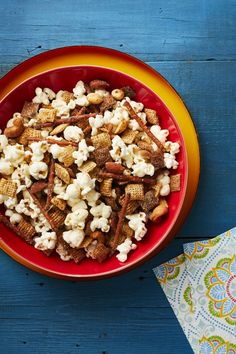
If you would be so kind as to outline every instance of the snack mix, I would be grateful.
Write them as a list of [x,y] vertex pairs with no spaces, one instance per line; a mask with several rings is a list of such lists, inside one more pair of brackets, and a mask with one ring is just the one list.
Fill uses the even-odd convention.
[[102,80],[94,80],[87,84],[81,81],[77,83],[72,92],[62,90],[55,94],[51,89],[37,87],[32,102],[25,102],[21,113],[15,113],[0,137],[0,202],[5,208],[5,215],[0,215],[0,221],[31,245],[49,256],[56,251],[63,261],[73,260],[77,263],[87,257],[102,262],[114,254],[120,262],[126,262],[130,250],[135,250],[147,231],[146,224],[148,219],[158,224],[168,211],[168,203],[166,198],[170,193],[180,191],[181,174],[169,174],[169,170],[176,170],[178,166],[176,155],[179,151],[179,143],[168,141],[169,130],[160,128],[158,115],[155,110],[147,108],[141,103],[134,101],[135,93],[131,87],[110,90],[110,84]]

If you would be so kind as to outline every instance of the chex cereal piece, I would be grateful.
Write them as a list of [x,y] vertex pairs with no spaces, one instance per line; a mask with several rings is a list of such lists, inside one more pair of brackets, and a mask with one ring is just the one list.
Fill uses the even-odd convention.
[[80,168],[79,166],[79,170],[83,172],[87,172],[88,173],[94,170],[97,165],[95,162],[91,161],[86,161]]
[[112,195],[112,185],[113,179],[111,178],[107,178],[103,180],[100,184],[100,191],[101,195],[108,197],[111,197]]
[[105,163],[112,160],[109,150],[109,148],[99,148],[101,149],[96,149],[93,153],[94,157],[98,167],[105,165]]
[[84,249],[77,249],[69,247],[67,250],[67,254],[74,260],[74,262],[78,264],[81,261],[85,258],[86,258],[86,253]]
[[24,235],[24,238],[26,242],[31,243],[33,242],[33,238],[36,233],[35,228],[28,222],[24,220],[24,218],[23,217],[17,226],[17,228],[20,234]]
[[146,192],[144,196],[144,200],[141,202],[141,206],[144,211],[145,212],[147,213],[158,205],[159,201],[159,199],[156,195],[154,190],[149,190],[151,191]]
[[49,216],[53,223],[53,226],[54,224],[56,229],[57,229],[64,225],[64,221],[66,217],[66,214],[61,211],[62,210],[57,209],[55,210],[50,210],[48,214],[49,214]]
[[96,246],[92,252],[91,256],[92,258],[97,260],[100,263],[102,263],[108,256],[110,252],[110,249],[104,245],[105,244],[99,242]]
[[145,108],[144,111],[145,112],[148,123],[152,124],[153,125],[158,125],[159,123],[159,121],[156,111],[152,109]]
[[50,132],[50,135],[56,135],[64,131],[64,129],[69,125],[67,124],[61,124],[57,126]]
[[116,100],[113,97],[113,96],[109,94],[110,95],[105,96],[102,103],[101,102],[100,108],[101,112],[103,112],[112,108],[114,108],[112,107],[116,104]]
[[26,127],[24,131],[20,136],[18,139],[19,144],[21,144],[25,146],[28,145],[28,138],[42,138],[42,135],[40,131],[29,127]]
[[151,158],[150,161],[152,165],[153,165],[156,170],[159,169],[161,169],[165,167],[164,159],[164,155],[163,155],[162,151],[158,150],[159,151],[156,151],[151,154]]
[[138,135],[138,131],[133,131],[135,130],[126,129],[128,130],[125,130],[123,134],[122,133],[121,137],[125,144],[132,144],[137,136]]
[[69,167],[70,166],[74,163],[74,159],[72,155],[75,150],[76,149],[72,146],[66,146],[64,150],[64,151],[61,156],[61,160],[63,163],[65,167]]
[[109,148],[111,146],[111,142],[110,135],[108,133],[104,132],[97,135],[91,137],[92,142],[93,146],[97,149],[104,148]]
[[51,202],[54,206],[63,211],[64,209],[65,211],[66,205],[66,201],[57,197],[58,196],[54,196],[51,200]]
[[145,141],[143,141],[141,140],[137,142],[137,146],[138,145],[140,149],[149,151],[149,152],[153,153],[154,151],[152,147],[152,145]]
[[39,105],[39,104],[31,102],[27,102],[27,100],[24,104],[23,108],[21,112],[21,116],[25,118],[35,118],[38,111]]
[[168,205],[165,199],[161,199],[159,205],[155,208],[154,209],[150,215],[149,214],[149,219],[154,222],[156,223],[160,222],[160,221],[162,217],[163,216],[168,213]]
[[124,120],[122,120],[117,126],[114,130],[114,134],[120,134],[124,132],[128,126],[129,122]]
[[38,121],[42,123],[53,122],[55,121],[56,117],[56,113],[57,113],[56,109],[51,109],[41,108],[37,116]]
[[128,222],[124,222],[123,225],[122,230],[122,234],[126,237],[124,238],[130,237],[128,238],[132,238],[134,234],[134,230],[129,227]]
[[131,215],[132,214],[139,208],[140,204],[140,202],[135,200],[133,200],[129,202],[127,206],[127,215]]
[[57,163],[55,163],[55,173],[57,177],[61,179],[64,183],[69,184],[70,182],[70,175],[66,168]]
[[93,238],[86,236],[80,245],[79,248],[85,248],[89,246],[93,240]]
[[125,188],[125,194],[130,194],[130,199],[133,200],[143,200],[144,198],[144,188],[143,184],[127,184]]
[[175,174],[177,175],[171,175],[170,178],[170,186],[171,192],[173,192],[180,191],[181,179],[180,180],[181,175],[179,174]]
[[6,195],[12,198],[16,196],[17,186],[18,185],[14,182],[13,181],[2,178],[1,177],[0,184],[0,194],[5,195]]
[[157,182],[154,186],[152,186],[153,191],[154,189],[155,197],[158,197],[160,195],[160,191],[162,186],[161,187],[161,183]]
[[74,98],[74,97],[73,93],[72,93],[68,91],[63,91],[62,95],[61,96],[64,101],[68,104],[70,101],[71,100],[75,99]]
[[105,200],[105,204],[111,206],[112,210],[117,211],[119,208],[115,198],[111,197],[106,197],[104,198]]

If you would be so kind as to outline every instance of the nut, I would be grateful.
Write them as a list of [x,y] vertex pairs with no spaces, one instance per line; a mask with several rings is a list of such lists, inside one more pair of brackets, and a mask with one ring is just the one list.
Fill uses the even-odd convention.
[[96,80],[92,80],[89,84],[89,86],[92,91],[97,90],[105,90],[109,89],[109,83],[107,83],[107,82],[103,80],[95,79]]
[[122,174],[125,169],[125,167],[118,163],[112,162],[106,162],[105,165],[106,170],[111,173],[120,174]]
[[5,128],[4,133],[4,135],[8,138],[15,138],[19,136],[23,133],[24,129],[23,118],[21,117],[16,117],[13,122],[13,126]]
[[115,98],[117,100],[122,100],[124,97],[124,91],[120,89],[114,89],[111,93],[114,99]]
[[160,203],[152,212],[149,217],[150,220],[156,223],[158,223],[161,219],[162,216],[168,213],[168,205],[165,199],[162,199],[160,202]]
[[87,98],[90,104],[98,105],[98,104],[102,103],[103,99],[99,94],[95,93],[89,93],[87,96]]
[[104,234],[100,231],[95,231],[91,233],[90,232],[90,237],[93,239],[99,240],[98,241],[103,243],[105,242],[105,238]]

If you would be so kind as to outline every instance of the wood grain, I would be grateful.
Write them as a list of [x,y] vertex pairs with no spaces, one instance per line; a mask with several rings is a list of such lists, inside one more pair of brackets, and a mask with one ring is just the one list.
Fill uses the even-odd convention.
[[236,4],[235,0],[186,0],[179,2],[172,0],[125,1],[121,0],[79,1],[71,0],[54,2],[45,0],[39,2],[13,0],[6,2],[0,0],[1,27],[0,36],[0,77],[18,63],[45,50],[68,45],[89,44],[106,46],[129,53],[145,61],[167,78],[184,99],[192,115],[198,131],[201,146],[202,168],[200,187],[196,201],[188,220],[173,242],[156,257],[138,269],[117,278],[91,283],[73,283],[48,278],[32,272],[16,263],[1,251],[0,256],[0,353],[6,354],[25,353],[137,354],[179,354],[192,352],[182,331],[160,287],[156,282],[152,271],[153,267],[181,253],[183,243],[216,235],[229,228],[235,226],[236,204],[235,192],[236,170],[236,94],[236,30],[235,26]]

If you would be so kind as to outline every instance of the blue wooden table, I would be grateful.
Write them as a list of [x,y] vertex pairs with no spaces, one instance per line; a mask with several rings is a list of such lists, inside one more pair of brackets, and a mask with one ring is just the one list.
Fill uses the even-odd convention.
[[207,238],[234,226],[236,222],[236,79],[236,4],[235,0],[145,0],[138,0],[62,1],[0,0],[0,76],[22,61],[47,49],[69,45],[90,44],[106,46],[132,54],[146,62],[166,77],[180,93],[191,112],[200,137],[202,160],[201,180],[197,199],[188,220],[173,242],[156,257],[141,267],[125,275],[107,280],[87,283],[77,283],[51,279],[32,272],[12,260],[1,251],[0,256],[0,354],[23,353],[54,354],[60,353],[103,354],[169,354],[186,354],[192,351],[161,289],[154,279],[152,267],[180,253],[184,242]]

